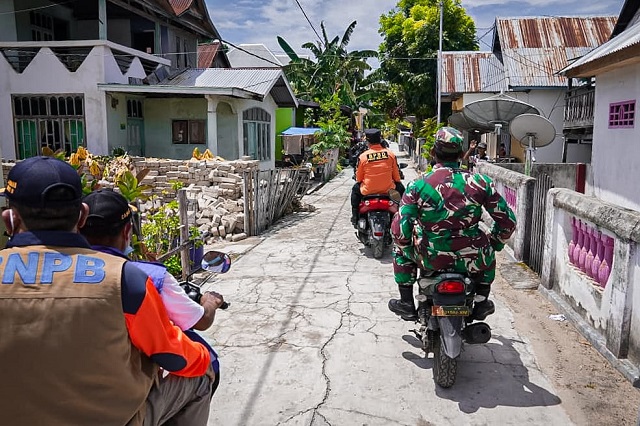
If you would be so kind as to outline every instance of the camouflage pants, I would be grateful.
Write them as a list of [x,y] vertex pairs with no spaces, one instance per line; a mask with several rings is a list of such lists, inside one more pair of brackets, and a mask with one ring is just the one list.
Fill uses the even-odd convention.
[[[397,284],[401,286],[412,286],[416,280],[418,267],[429,272],[430,268],[425,266],[426,263],[421,254],[417,252],[413,246],[402,249],[394,245],[393,252],[393,263],[394,279]],[[487,264],[483,264],[472,258],[454,260],[448,269],[460,273],[469,273],[475,275],[476,279],[480,286],[487,288],[485,296],[488,295],[489,287],[495,278],[495,256],[492,251],[491,256],[484,256],[483,259],[488,260]],[[483,294],[482,290],[478,289],[478,294]]]

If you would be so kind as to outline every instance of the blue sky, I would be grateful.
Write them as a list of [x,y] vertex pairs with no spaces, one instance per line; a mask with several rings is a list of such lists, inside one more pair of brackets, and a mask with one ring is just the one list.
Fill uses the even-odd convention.
[[[223,39],[235,44],[246,43],[263,43],[276,53],[282,53],[276,39],[278,35],[286,39],[292,47],[301,53],[309,53],[299,47],[305,42],[315,40],[316,36],[294,0],[206,0],[211,18]],[[462,4],[475,22],[479,36],[487,34],[480,42],[480,50],[488,50],[491,42],[491,34],[490,29],[496,17],[537,16],[610,15],[618,15],[625,0],[462,0]],[[319,23],[324,20],[329,38],[342,34],[350,22],[356,19],[358,23],[349,45],[349,49],[377,49],[382,39],[378,33],[379,17],[395,7],[397,0],[299,0],[316,29],[320,31]]]

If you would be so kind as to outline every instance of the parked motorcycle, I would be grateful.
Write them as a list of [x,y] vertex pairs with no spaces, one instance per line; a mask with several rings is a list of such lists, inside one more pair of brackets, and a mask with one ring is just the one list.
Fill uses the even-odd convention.
[[418,281],[419,287],[419,293],[416,297],[418,304],[418,317],[419,329],[413,331],[418,339],[422,342],[422,347],[426,354],[433,353],[434,357],[433,374],[435,383],[444,388],[449,388],[455,383],[457,372],[457,362],[464,343],[473,344],[480,344],[487,343],[491,337],[491,328],[485,322],[476,322],[472,314],[476,295],[476,283],[470,275],[450,272],[443,272],[429,273],[421,270],[421,275]]
[[[179,284],[191,299],[198,303],[200,303],[202,296],[201,288],[214,276],[218,273],[226,273],[230,268],[231,264],[231,260],[227,253],[215,251],[208,251],[203,256],[200,267],[190,272],[184,281],[180,282]],[[197,284],[191,280],[194,274],[204,271],[210,272],[203,281]],[[231,305],[225,301],[220,307],[220,309],[226,309]]]
[[[372,248],[374,258],[378,259],[383,256],[385,247],[391,245],[392,241],[390,227],[393,216],[399,209],[400,196],[398,192],[394,190],[390,190],[388,194],[371,194],[363,196],[359,205],[359,215],[357,223],[357,237],[364,245]],[[400,169],[408,167],[406,163],[399,163]]]

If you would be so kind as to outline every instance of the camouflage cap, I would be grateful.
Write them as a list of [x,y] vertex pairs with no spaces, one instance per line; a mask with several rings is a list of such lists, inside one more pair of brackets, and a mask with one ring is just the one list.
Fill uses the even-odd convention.
[[452,127],[441,127],[437,132],[435,136],[435,148],[443,153],[450,153],[452,154],[460,152],[463,150],[463,141],[464,139],[462,133],[458,130]]

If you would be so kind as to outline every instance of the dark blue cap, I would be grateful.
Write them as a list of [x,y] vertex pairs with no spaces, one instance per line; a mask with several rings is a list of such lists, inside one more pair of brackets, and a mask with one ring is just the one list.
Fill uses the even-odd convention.
[[[0,191],[0,193],[8,198],[10,202],[14,202],[29,207],[56,207],[80,201],[82,196],[82,186],[81,179],[77,172],[72,166],[65,162],[52,157],[40,156],[26,159],[15,164],[9,171],[5,188]],[[63,189],[59,191],[51,191],[55,189]]]
[[369,128],[371,129],[366,129],[364,132],[366,136],[368,142],[372,144],[380,144],[381,142],[381,133],[379,129],[373,128]]

